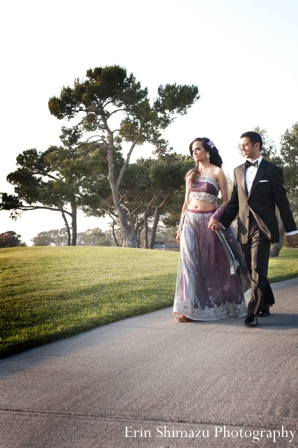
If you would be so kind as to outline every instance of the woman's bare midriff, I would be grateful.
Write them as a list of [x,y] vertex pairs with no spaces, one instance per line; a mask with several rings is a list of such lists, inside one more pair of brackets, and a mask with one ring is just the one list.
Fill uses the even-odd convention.
[[195,199],[192,199],[189,204],[188,203],[187,209],[197,211],[203,211],[205,212],[210,211],[214,211],[216,210],[216,206],[207,201]]

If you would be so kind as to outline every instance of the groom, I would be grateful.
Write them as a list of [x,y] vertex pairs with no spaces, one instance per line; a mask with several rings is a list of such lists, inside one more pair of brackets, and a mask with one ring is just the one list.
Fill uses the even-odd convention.
[[283,174],[281,168],[265,160],[261,155],[262,139],[257,132],[247,132],[241,135],[241,149],[243,156],[248,160],[234,170],[234,185],[232,194],[224,215],[218,224],[212,227],[216,229],[223,227],[228,228],[238,214],[238,240],[241,245],[251,277],[251,297],[248,306],[248,314],[243,325],[255,327],[258,322],[257,316],[268,316],[270,313],[269,309],[275,302],[272,290],[267,278],[270,248],[270,244],[279,242],[279,235],[278,224],[274,207],[278,207],[286,232],[288,245],[292,246],[295,242],[297,230],[283,184]]

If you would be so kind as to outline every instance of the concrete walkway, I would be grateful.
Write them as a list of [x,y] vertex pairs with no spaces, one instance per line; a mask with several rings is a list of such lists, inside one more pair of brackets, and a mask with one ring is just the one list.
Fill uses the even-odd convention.
[[0,361],[0,448],[49,448],[146,447],[165,448],[198,446],[203,447],[298,447],[298,278],[272,285],[277,299],[270,316],[259,320],[258,328],[247,328],[242,325],[243,318],[231,318],[209,323],[175,323],[171,308],[117,322],[77,336],[46,345]]

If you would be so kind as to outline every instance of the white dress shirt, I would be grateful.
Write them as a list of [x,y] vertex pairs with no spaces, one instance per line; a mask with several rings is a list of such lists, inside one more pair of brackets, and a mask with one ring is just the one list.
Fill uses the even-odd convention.
[[[263,157],[262,156],[262,155],[257,159],[258,163],[258,167],[252,166],[246,169],[246,186],[248,194],[249,194],[255,177],[257,172],[258,168],[259,167]],[[249,158],[248,160],[252,162]],[[252,161],[255,162],[256,160]]]

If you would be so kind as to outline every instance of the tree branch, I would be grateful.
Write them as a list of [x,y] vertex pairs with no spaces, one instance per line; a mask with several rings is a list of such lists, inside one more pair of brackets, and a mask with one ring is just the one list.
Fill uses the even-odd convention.
[[118,189],[122,180],[124,173],[129,163],[131,155],[135,146],[136,146],[136,142],[134,141],[132,144],[130,149],[127,155],[125,162],[120,171],[116,184]]
[[43,209],[43,210],[58,211],[62,213],[62,211],[70,216],[71,216],[71,212],[69,212],[66,210],[59,208],[61,207],[56,208],[44,206],[31,206],[27,205],[29,206],[21,206],[16,208],[15,210],[28,211]]

